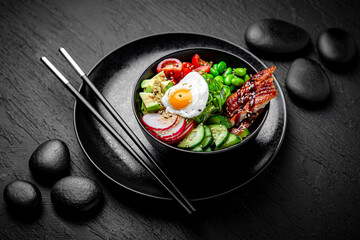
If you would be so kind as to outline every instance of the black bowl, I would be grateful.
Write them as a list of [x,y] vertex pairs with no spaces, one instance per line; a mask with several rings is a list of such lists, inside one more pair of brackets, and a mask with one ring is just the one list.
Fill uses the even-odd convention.
[[140,120],[142,116],[141,109],[141,101],[139,97],[139,92],[142,91],[140,84],[143,80],[152,78],[158,72],[156,70],[158,63],[167,58],[176,58],[183,62],[189,62],[194,54],[199,54],[203,59],[215,62],[225,61],[229,67],[245,67],[248,74],[254,74],[258,71],[245,60],[231,53],[220,50],[209,48],[195,48],[193,49],[186,49],[174,52],[159,59],[152,64],[146,69],[138,80],[135,86],[132,98],[133,106],[133,110],[136,119],[140,127],[146,138],[153,147],[168,158],[171,158],[171,163],[179,166],[183,166],[184,160],[192,162],[192,168],[196,165],[203,166],[205,160],[207,164],[218,164],[212,160],[230,158],[239,154],[243,156],[247,144],[256,137],[266,120],[270,106],[269,102],[253,124],[249,128],[251,134],[248,136],[241,142],[233,146],[223,149],[210,152],[196,152],[176,147],[163,142],[159,140],[151,134]]

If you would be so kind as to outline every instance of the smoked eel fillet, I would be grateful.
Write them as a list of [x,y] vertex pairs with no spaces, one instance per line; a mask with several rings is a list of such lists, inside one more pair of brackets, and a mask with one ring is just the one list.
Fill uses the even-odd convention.
[[267,69],[261,71],[252,76],[247,82],[232,95],[228,98],[224,105],[224,109],[225,115],[229,118],[233,116],[234,115],[234,111],[244,104],[249,100],[250,94],[250,93],[259,88],[259,86],[261,82],[271,77],[276,68],[275,66],[274,66]]
[[246,128],[250,127],[262,110],[270,100],[277,96],[277,92],[273,83],[273,78],[271,77],[276,67],[274,65],[273,67],[263,70],[253,76],[239,89],[231,96],[229,97],[224,105],[224,110],[225,114],[228,118],[233,126],[230,131],[236,135]]

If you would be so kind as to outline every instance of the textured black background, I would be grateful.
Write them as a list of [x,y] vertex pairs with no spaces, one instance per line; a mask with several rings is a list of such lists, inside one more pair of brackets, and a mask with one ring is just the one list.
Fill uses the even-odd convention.
[[[340,73],[325,68],[331,84],[331,97],[325,106],[310,109],[296,102],[288,95],[284,85],[287,71],[292,61],[266,57],[261,59],[268,65],[278,65],[276,76],[285,93],[288,110],[288,127],[284,142],[277,156],[265,172],[241,189],[220,198],[196,203],[199,213],[191,217],[187,216],[173,203],[148,199],[121,189],[114,190],[90,165],[77,143],[73,128],[73,99],[40,62],[39,57],[46,54],[66,74],[73,75],[73,71],[64,62],[56,50],[63,45],[76,56],[81,56],[78,62],[87,72],[102,57],[114,48],[147,35],[166,32],[192,32],[212,35],[246,47],[243,36],[246,28],[249,24],[262,18],[277,18],[296,24],[309,32],[312,40],[312,49],[306,56],[320,62],[315,46],[318,35],[327,27],[341,27],[353,35],[359,47],[360,41],[360,18],[356,1],[183,1],[72,1],[9,1],[0,1],[0,145],[0,192],[11,181],[17,179],[30,180],[38,185],[43,194],[43,212],[33,220],[27,221],[10,215],[1,196],[0,201],[0,239],[254,239],[360,239],[360,170],[359,166],[360,154],[360,113],[359,109],[360,97],[359,60],[353,69]],[[60,138],[69,145],[72,157],[71,174],[95,178],[103,187],[106,198],[104,206],[98,214],[90,218],[74,220],[61,216],[54,211],[49,196],[49,187],[41,185],[31,175],[28,168],[28,160],[35,147],[49,138]],[[78,87],[81,80],[75,78]]]

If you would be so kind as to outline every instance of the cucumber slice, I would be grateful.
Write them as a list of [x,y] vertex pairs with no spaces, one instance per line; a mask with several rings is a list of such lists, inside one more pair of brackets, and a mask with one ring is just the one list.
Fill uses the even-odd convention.
[[214,124],[209,126],[211,130],[213,136],[215,140],[215,147],[220,147],[227,139],[229,135],[229,133],[227,129],[224,125],[220,124]]
[[195,148],[191,148],[191,151],[199,152],[203,152],[203,150],[200,146],[201,145],[196,146]]
[[207,148],[202,151],[207,152],[211,152],[212,151],[210,147]]
[[205,135],[204,139],[201,143],[200,146],[203,148],[201,149],[205,149],[209,147],[213,141],[213,138],[210,127],[206,125],[204,125],[205,131]]
[[248,128],[245,128],[244,130],[240,132],[237,136],[241,138],[242,139],[243,139],[249,135],[250,135],[250,132]]
[[203,140],[205,136],[205,129],[203,124],[199,124],[196,128],[191,129],[191,130],[182,140],[179,144],[178,147],[183,148],[194,148],[199,145],[200,145]]
[[229,136],[225,142],[219,147],[214,149],[214,150],[223,149],[234,145],[241,142],[241,138],[240,138],[234,134],[232,133],[230,133]]
[[215,116],[210,116],[207,121],[207,124],[219,124],[226,125],[224,126],[228,129],[232,127],[232,125],[230,121],[224,116],[220,115],[213,115]]

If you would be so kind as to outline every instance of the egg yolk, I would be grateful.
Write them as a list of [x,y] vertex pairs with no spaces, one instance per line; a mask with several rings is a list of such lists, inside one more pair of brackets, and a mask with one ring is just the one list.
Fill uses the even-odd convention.
[[174,109],[182,109],[186,107],[191,103],[192,99],[192,95],[189,89],[179,89],[169,96],[169,102]]

